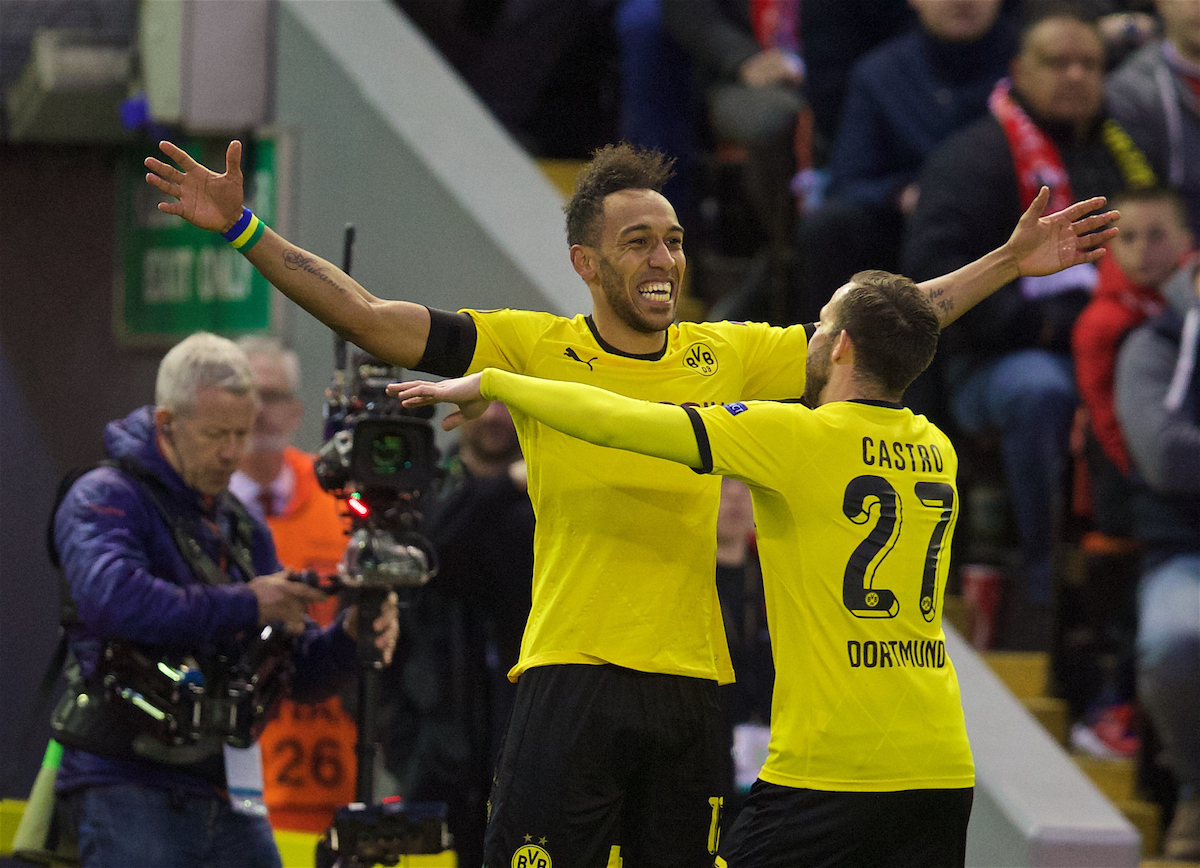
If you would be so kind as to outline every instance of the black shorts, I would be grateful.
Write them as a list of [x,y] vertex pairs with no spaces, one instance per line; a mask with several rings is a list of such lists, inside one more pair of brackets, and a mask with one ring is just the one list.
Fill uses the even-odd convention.
[[489,822],[485,839],[485,868],[601,868],[622,863],[624,868],[711,868],[718,841],[725,734],[716,681],[640,672],[609,665],[572,664],[535,667],[522,674],[489,805]]
[[717,868],[921,868],[961,868],[965,864],[967,827],[973,800],[973,789],[924,789],[893,792],[837,792],[785,787],[757,780],[746,803],[722,844]]

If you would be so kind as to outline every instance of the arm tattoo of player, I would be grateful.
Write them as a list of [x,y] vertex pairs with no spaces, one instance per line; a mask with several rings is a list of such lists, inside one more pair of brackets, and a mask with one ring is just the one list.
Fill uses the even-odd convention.
[[940,311],[942,320],[951,315],[956,306],[953,297],[946,297],[946,289],[934,288],[929,290],[928,296],[935,307]]
[[318,266],[311,257],[306,256],[294,249],[286,249],[283,254],[284,266],[290,270],[302,270],[337,288],[337,284],[326,272],[324,268]]

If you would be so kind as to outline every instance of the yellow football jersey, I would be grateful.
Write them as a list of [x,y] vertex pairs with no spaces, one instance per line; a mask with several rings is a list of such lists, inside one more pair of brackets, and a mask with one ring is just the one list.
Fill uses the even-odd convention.
[[[671,462],[588,444],[515,412],[514,420],[528,467],[529,491],[536,517],[532,607],[517,665],[508,674],[512,680],[533,666],[572,663],[609,663],[640,671],[733,681],[715,583],[715,530],[719,493],[718,481]],[[664,351],[642,357],[622,353],[601,341],[588,317],[565,318],[535,311],[465,311],[476,323],[478,335],[470,372],[492,367],[548,379],[586,383],[635,398],[681,405],[704,406],[751,398],[780,399],[796,397],[803,393],[807,340],[803,327],[783,329],[754,323],[684,323],[668,328]]]
[[753,402],[693,411],[703,459],[715,473],[739,478],[751,486],[776,674],[769,754],[759,777],[776,785],[838,791],[886,791],[973,786],[974,772],[955,669],[946,655],[941,616],[953,528],[958,513],[956,453],[947,437],[924,417],[897,406],[865,402],[833,402],[813,411],[799,404]]

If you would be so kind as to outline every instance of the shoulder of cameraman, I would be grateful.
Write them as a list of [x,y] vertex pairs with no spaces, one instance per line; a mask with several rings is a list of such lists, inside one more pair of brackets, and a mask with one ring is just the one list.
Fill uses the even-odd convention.
[[[243,584],[205,585],[194,576],[179,552],[172,534],[139,482],[115,467],[101,466],[82,475],[68,491],[54,517],[54,536],[67,588],[77,609],[79,621],[86,631],[98,636],[118,636],[145,643],[177,646],[198,644],[256,627],[256,597]],[[256,568],[267,572],[276,562],[268,534],[256,528],[252,549]],[[184,508],[172,499],[171,506]]]

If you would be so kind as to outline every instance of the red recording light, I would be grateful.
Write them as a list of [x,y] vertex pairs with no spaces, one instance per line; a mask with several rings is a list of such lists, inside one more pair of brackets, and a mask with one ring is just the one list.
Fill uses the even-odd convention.
[[369,516],[370,512],[370,508],[357,497],[351,497],[347,499],[347,503],[350,509],[361,518],[365,518]]

